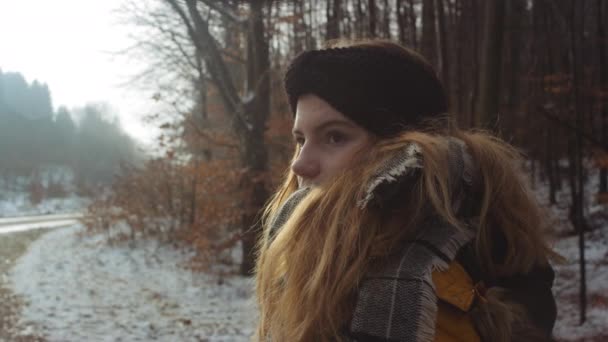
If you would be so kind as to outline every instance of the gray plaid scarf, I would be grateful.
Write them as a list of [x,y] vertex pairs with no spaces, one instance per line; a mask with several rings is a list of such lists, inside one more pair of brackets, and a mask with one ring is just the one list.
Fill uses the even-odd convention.
[[[370,270],[362,280],[358,293],[355,309],[348,333],[352,339],[368,339],[390,341],[430,341],[434,340],[437,309],[437,297],[431,276],[433,271],[447,269],[461,247],[470,241],[474,236],[473,229],[461,230],[446,223],[436,217],[429,217],[424,223],[414,239],[405,242],[381,268]],[[365,197],[358,203],[362,209],[374,205],[385,205],[409,184],[413,177],[418,177],[422,168],[422,154],[419,146],[412,143],[383,164],[369,182]],[[462,202],[466,197],[466,187],[472,184],[474,169],[472,159],[466,150],[464,142],[455,138],[449,138],[449,149],[450,184],[455,195],[453,199],[454,212],[457,212]],[[310,191],[307,187],[293,193],[285,202],[271,224],[271,238],[278,230],[287,220],[297,205]]]

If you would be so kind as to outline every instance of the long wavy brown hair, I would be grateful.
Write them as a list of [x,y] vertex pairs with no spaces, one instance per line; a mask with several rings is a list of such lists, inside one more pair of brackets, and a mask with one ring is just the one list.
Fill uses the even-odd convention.
[[[283,203],[297,188],[297,176],[288,168],[283,182],[263,211],[264,236],[260,239],[256,273],[256,289],[260,315],[255,339],[262,341],[335,341],[340,339],[352,316],[358,287],[365,273],[412,233],[423,218],[432,212],[456,227],[461,227],[462,223],[452,209],[452,190],[448,181],[448,136],[456,137],[465,142],[478,168],[478,184],[480,196],[475,250],[482,270],[490,275],[503,276],[528,272],[536,265],[543,265],[556,256],[545,242],[543,231],[547,225],[546,214],[530,192],[522,168],[522,153],[492,134],[481,130],[463,132],[443,118],[421,127],[408,129],[396,137],[379,139],[358,154],[351,167],[327,184],[314,189],[303,199],[275,237],[270,239],[270,223]],[[403,204],[389,213],[375,210],[361,210],[356,204],[365,195],[367,183],[385,159],[412,143],[421,146],[423,157],[423,170],[403,199]],[[492,337],[491,341],[510,341],[514,333],[513,326],[520,317],[521,308],[502,299],[498,291],[490,291],[488,305],[473,319],[482,338]],[[495,230],[500,230],[506,238],[507,248],[505,262],[497,265],[492,258]],[[300,153],[297,147],[293,159]]]

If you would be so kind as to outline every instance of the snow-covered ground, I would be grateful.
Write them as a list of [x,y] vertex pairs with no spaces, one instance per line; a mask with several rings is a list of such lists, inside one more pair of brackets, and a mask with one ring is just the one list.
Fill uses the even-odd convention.
[[11,274],[12,290],[23,297],[27,304],[23,312],[20,327],[24,334],[44,336],[51,341],[248,341],[252,333],[256,316],[252,299],[252,279],[235,276],[223,276],[195,273],[182,267],[192,255],[149,241],[142,241],[131,247],[112,247],[105,244],[103,237],[78,234],[84,229],[80,225],[50,231],[31,245],[29,251],[18,261]]
[[548,199],[549,190],[547,184],[539,183],[535,190],[536,197],[548,208],[554,224],[550,233],[555,250],[567,259],[564,265],[555,265],[556,275],[553,291],[556,297],[558,308],[558,315],[554,330],[554,334],[559,341],[608,341],[608,204],[601,204],[596,202],[595,195],[599,188],[599,181],[597,169],[593,169],[591,165],[587,165],[588,177],[585,187],[585,217],[588,223],[594,230],[585,234],[585,247],[587,290],[587,315],[585,324],[579,324],[579,285],[580,281],[578,235],[572,235],[574,229],[568,218],[570,198],[570,193],[565,179],[563,189],[556,193],[557,204],[550,207]]
[[603,229],[591,232],[586,235],[587,242],[585,252],[587,265],[586,269],[587,289],[587,306],[586,321],[583,325],[579,325],[579,267],[578,263],[579,257],[578,240],[576,236],[560,239],[555,246],[557,251],[567,258],[567,264],[555,267],[557,275],[553,291],[558,301],[558,317],[554,331],[555,336],[564,341],[608,341],[608,226]]
[[36,205],[31,204],[29,196],[26,192],[18,192],[0,191],[0,217],[8,217],[32,215],[57,214],[62,213],[82,212],[90,203],[90,199],[73,194],[64,198],[46,198]]
[[[48,164],[49,165],[40,165],[36,171],[32,174],[15,176],[1,175],[0,180],[0,218],[5,217],[53,214],[77,212],[82,212],[91,202],[89,198],[78,196],[76,193],[76,176],[73,169],[69,166]],[[39,204],[31,204],[28,188],[32,181],[38,181],[47,190],[51,184],[61,186],[68,196],[62,198],[46,198],[46,192]]]
[[[147,240],[130,247],[108,247],[101,236],[80,236],[81,226],[73,226],[48,233],[31,245],[28,253],[19,260],[11,275],[13,291],[23,297],[28,304],[24,310],[21,325],[24,334],[45,336],[50,341],[247,341],[253,331],[256,314],[252,300],[253,285],[251,279],[234,276],[221,277],[207,274],[195,273],[181,267],[191,255]],[[608,233],[606,228],[587,234],[587,269],[589,300],[586,324],[578,325],[578,261],[577,237],[561,238],[554,247],[569,261],[566,265],[556,266],[557,276],[554,290],[558,303],[558,319],[554,332],[559,341],[602,341],[601,336],[607,337],[605,330],[608,326]]]

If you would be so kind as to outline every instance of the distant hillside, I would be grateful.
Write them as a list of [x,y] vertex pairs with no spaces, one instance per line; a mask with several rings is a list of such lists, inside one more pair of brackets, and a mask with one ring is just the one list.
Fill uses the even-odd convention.
[[29,176],[52,165],[68,166],[72,169],[78,181],[91,182],[109,182],[118,170],[120,161],[133,161],[139,159],[135,142],[124,131],[108,105],[100,104],[93,104],[69,110],[60,106],[57,111],[53,110],[51,91],[47,85],[35,80],[29,84],[20,73],[10,72],[3,73],[0,69],[0,173],[6,185],[22,176]]

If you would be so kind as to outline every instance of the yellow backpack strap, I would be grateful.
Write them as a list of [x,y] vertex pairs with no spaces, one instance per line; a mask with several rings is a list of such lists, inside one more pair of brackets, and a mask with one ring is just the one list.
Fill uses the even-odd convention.
[[471,278],[460,263],[453,261],[447,270],[433,272],[432,277],[438,299],[438,312],[437,317],[435,342],[479,342],[480,338],[472,322],[469,312],[479,294]]
[[436,270],[432,275],[433,282],[436,288],[437,297],[441,300],[456,307],[465,312],[469,311],[475,299],[476,293],[475,286],[471,278],[462,265],[458,261],[453,261],[447,270],[443,271]]

